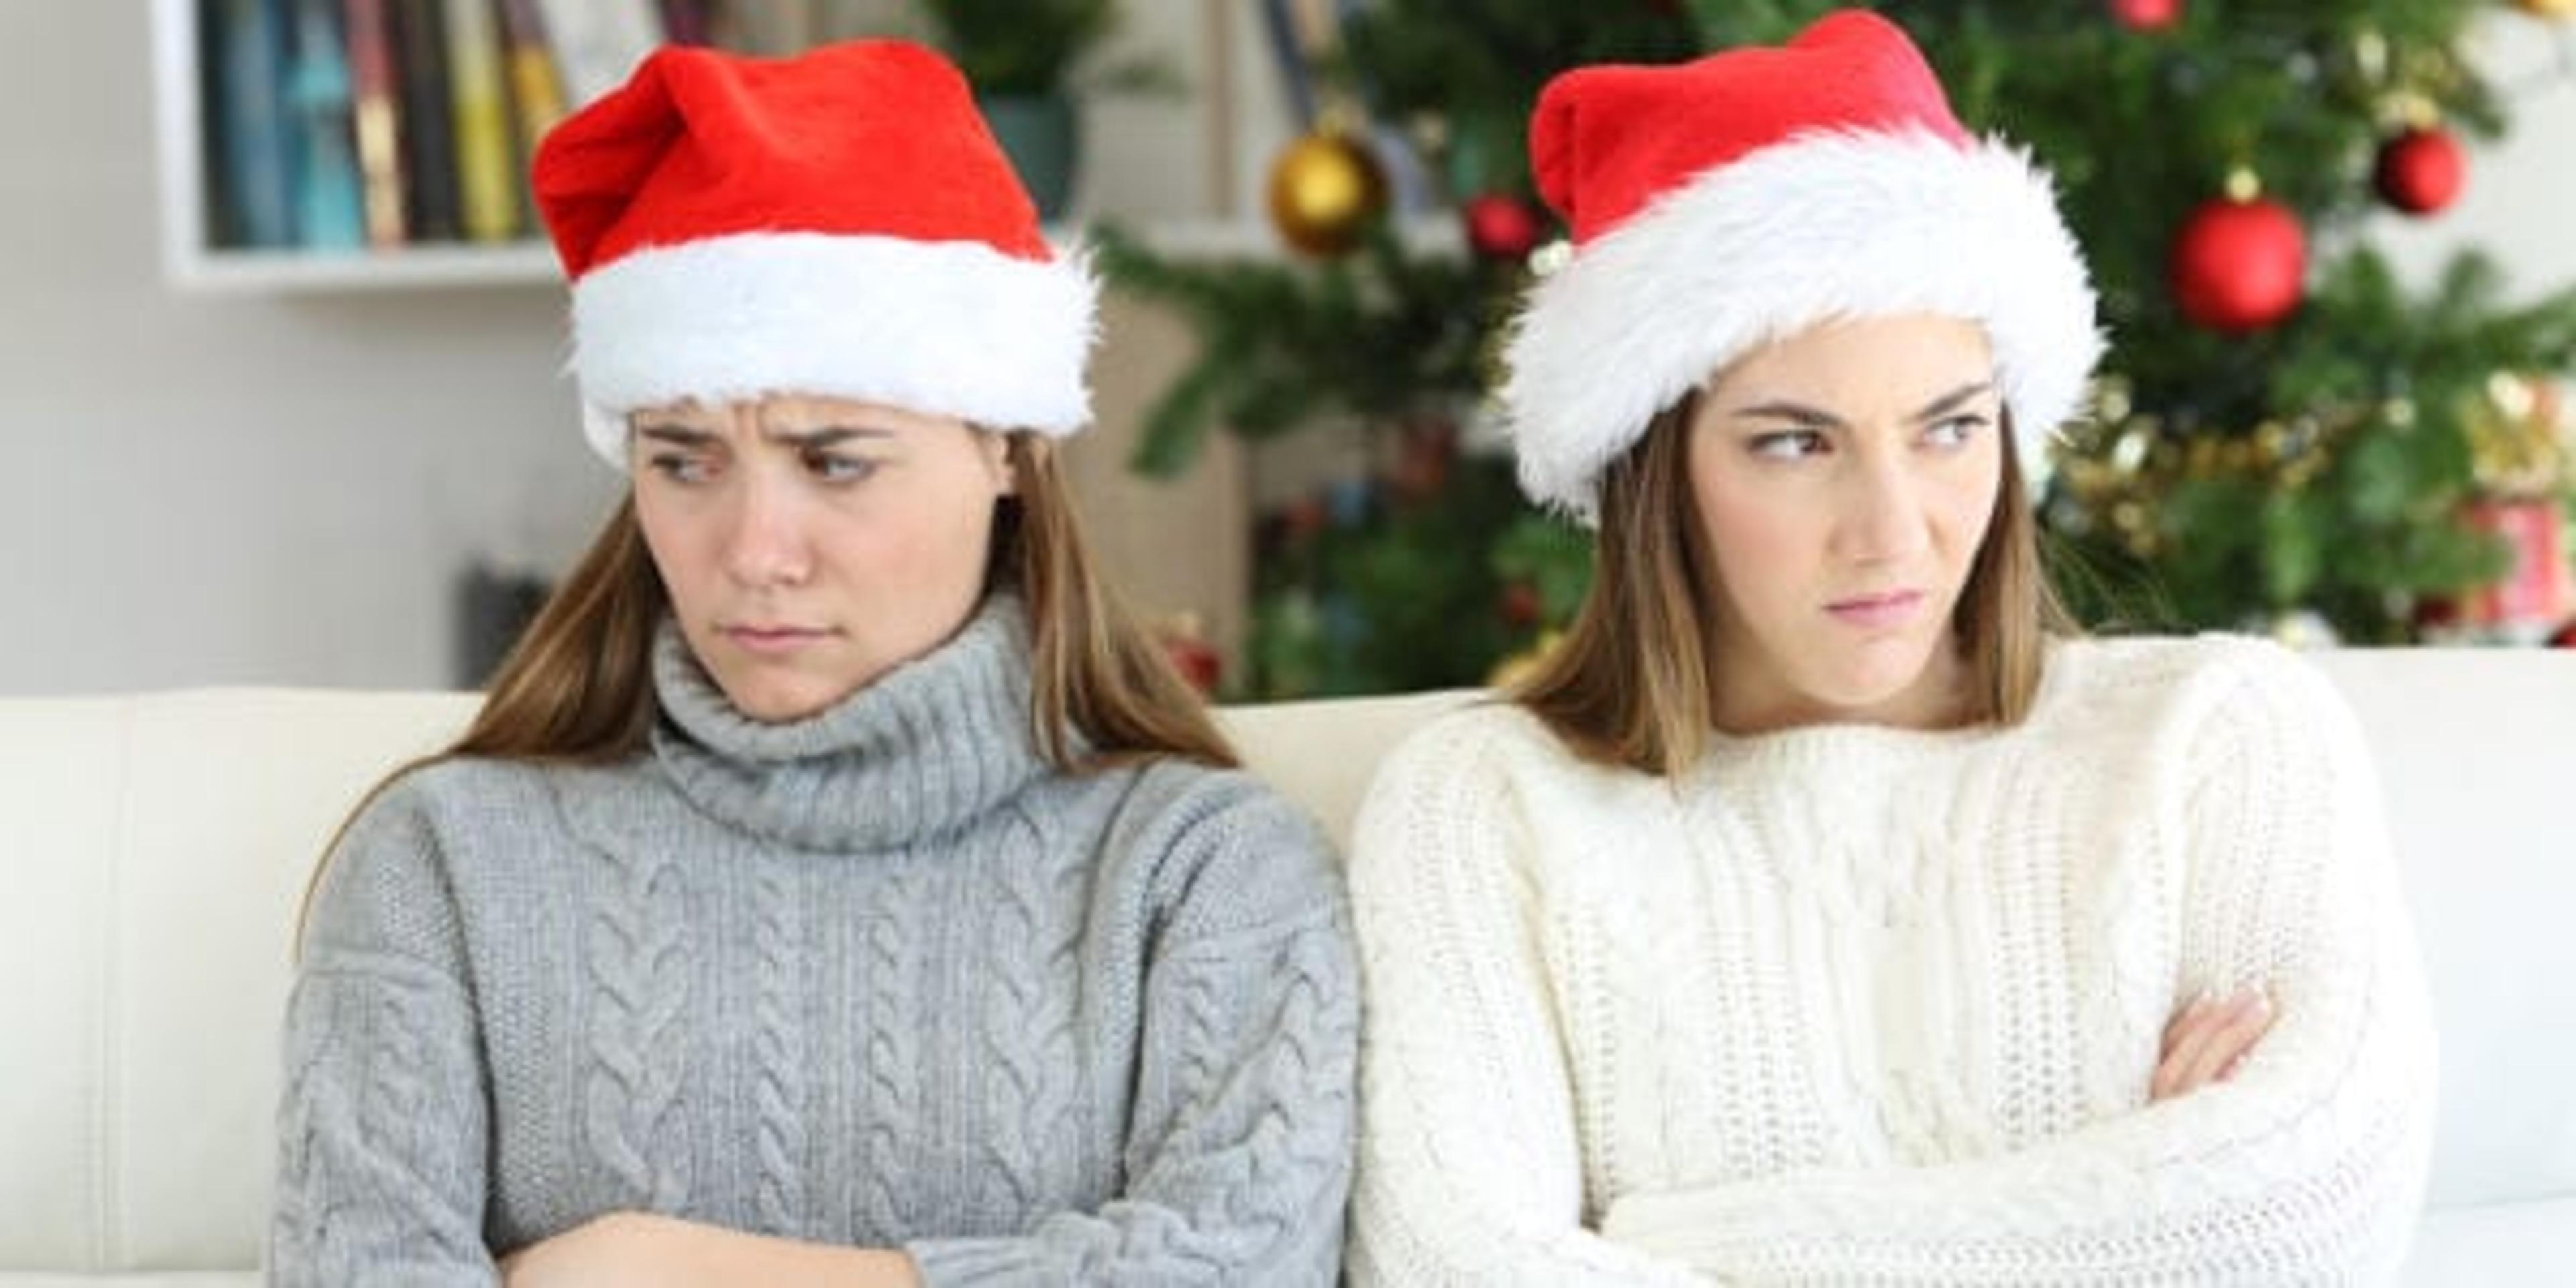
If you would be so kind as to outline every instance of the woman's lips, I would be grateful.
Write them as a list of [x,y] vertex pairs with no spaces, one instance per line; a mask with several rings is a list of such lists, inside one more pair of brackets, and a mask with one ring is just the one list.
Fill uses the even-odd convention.
[[1903,625],[1918,611],[1924,599],[1922,592],[1907,590],[1854,597],[1829,604],[1826,610],[1842,622],[1868,630],[1881,630]]
[[737,625],[724,627],[721,632],[738,647],[747,652],[763,656],[785,656],[801,651],[829,637],[831,632],[819,629],[798,627]]

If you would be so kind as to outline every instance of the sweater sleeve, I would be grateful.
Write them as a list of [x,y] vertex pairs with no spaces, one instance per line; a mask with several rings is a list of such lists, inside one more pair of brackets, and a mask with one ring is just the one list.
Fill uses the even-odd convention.
[[1120,1197],[1094,1211],[1055,1212],[1018,1237],[935,1239],[906,1244],[926,1284],[1078,1284],[1330,1285],[1337,1279],[1356,1108],[1353,1084],[1359,1021],[1358,982],[1341,883],[1330,849],[1304,817],[1241,774],[1206,776],[1159,820],[1112,842],[1137,847],[1175,886],[1144,964],[1141,1042]]
[[1666,1285],[1696,1281],[1682,1262],[1623,1246],[1587,1228],[1574,1099],[1541,955],[1541,929],[1527,872],[1527,841],[1494,749],[1494,711],[1472,711],[1424,729],[1388,759],[1360,814],[1352,859],[1353,899],[1369,1007],[1362,1058],[1363,1135],[1354,1207],[1350,1273],[1354,1285]]
[[284,1089],[278,1121],[277,1175],[268,1249],[267,1280],[274,1288],[401,1286],[408,1288],[484,1288],[500,1278],[482,1238],[487,1121],[485,1081],[457,919],[431,830],[397,785],[355,820],[328,865],[309,910],[284,1030]]
[[2378,1282],[2394,1276],[2415,1222],[2429,1156],[2435,1054],[2428,1003],[2398,889],[2366,748],[2351,714],[2314,669],[2270,648],[2250,653],[2209,704],[2197,738],[2172,750],[2187,758],[2177,995],[2249,983],[2269,989],[2279,1017],[2232,1080],[2131,1111],[2023,1151],[1952,1165],[1893,1171],[1824,1171],[1700,1190],[1641,1194],[1619,1204],[1606,1224],[1622,1237],[1750,1283],[1911,1283]]

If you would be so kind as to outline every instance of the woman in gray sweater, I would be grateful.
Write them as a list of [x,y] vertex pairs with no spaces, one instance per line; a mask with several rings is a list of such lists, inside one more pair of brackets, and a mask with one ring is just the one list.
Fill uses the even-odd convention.
[[473,726],[449,751],[395,775],[356,811],[315,882],[289,1014],[269,1281],[283,1285],[1327,1283],[1336,1275],[1352,1139],[1357,997],[1343,901],[1324,842],[1288,805],[1241,773],[1203,711],[1089,570],[1052,444],[1089,418],[1083,376],[1097,289],[1082,266],[1057,259],[953,68],[918,46],[861,41],[778,62],[668,49],[549,136],[534,165],[539,202],[573,285],[573,365],[593,446],[629,472],[632,492],[500,671]]

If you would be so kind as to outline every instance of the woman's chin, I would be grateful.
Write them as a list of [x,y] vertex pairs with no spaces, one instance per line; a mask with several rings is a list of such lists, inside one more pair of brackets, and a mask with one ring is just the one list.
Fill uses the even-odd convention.
[[1836,711],[1859,717],[1875,717],[1903,704],[1909,695],[1921,683],[1932,660],[1930,649],[1919,646],[1874,648],[1835,660],[1808,677],[1807,692],[1811,699]]
[[788,723],[820,714],[863,686],[863,682],[834,685],[809,676],[744,676],[729,681],[719,676],[719,684],[729,703],[749,719],[763,723]]

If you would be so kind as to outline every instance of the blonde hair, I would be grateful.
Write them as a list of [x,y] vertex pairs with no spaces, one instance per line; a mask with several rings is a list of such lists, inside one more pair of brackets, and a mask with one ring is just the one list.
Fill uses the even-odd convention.
[[[1506,696],[1530,710],[1586,759],[1664,776],[1685,771],[1701,757],[1714,724],[1713,565],[1688,468],[1689,429],[1700,397],[1695,391],[1656,416],[1638,441],[1602,473],[1592,583],[1564,640]],[[2035,517],[2025,493],[2008,408],[2003,418],[2001,479],[1993,514],[1950,625],[1969,668],[1968,721],[2013,724],[2026,716],[2038,690],[2046,638],[2077,633],[2041,566]]]
[[[1094,567],[1057,454],[1040,435],[1015,431],[1005,436],[1016,490],[998,505],[986,586],[1011,585],[1023,596],[1031,624],[1031,732],[1043,759],[1068,773],[1153,756],[1176,756],[1220,768],[1240,763],[1198,696]],[[652,644],[669,598],[645,541],[629,494],[501,662],[469,727],[449,746],[396,768],[371,788],[337,829],[304,893],[306,910],[347,827],[389,786],[415,770],[460,756],[561,764],[602,764],[622,761],[642,751],[660,713],[652,678]],[[1076,734],[1090,752],[1077,754]]]

